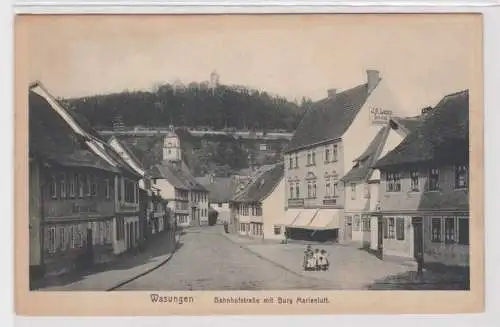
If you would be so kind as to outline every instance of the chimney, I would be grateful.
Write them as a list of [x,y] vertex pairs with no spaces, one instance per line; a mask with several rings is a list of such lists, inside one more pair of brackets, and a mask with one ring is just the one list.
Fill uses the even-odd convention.
[[338,89],[332,88],[334,89],[330,89],[326,92],[328,92],[328,98],[334,98],[336,96],[337,90]]
[[380,74],[378,70],[367,70],[366,73],[367,73],[367,77],[368,91],[369,93],[373,91],[377,85],[380,79]]

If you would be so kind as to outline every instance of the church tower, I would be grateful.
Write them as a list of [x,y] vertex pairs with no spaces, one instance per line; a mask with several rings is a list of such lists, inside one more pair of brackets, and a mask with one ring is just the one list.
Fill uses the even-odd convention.
[[180,142],[178,137],[174,130],[174,126],[169,126],[169,133],[164,137],[163,152],[163,161],[172,162],[181,162],[182,158],[181,157],[181,153]]

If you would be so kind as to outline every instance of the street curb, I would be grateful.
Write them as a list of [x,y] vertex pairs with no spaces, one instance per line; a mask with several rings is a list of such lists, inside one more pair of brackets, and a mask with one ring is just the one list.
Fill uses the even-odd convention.
[[337,284],[333,282],[332,281],[314,276],[308,276],[297,272],[289,268],[270,259],[265,257],[258,253],[252,250],[246,246],[238,243],[233,240],[223,233],[219,233],[224,236],[224,238],[232,243],[237,245],[242,249],[243,249],[251,253],[259,258],[283,269],[291,273],[296,276],[303,278],[312,279],[319,281],[325,282],[325,281],[333,284]]
[[177,251],[177,245],[180,241],[180,237],[179,236],[179,241],[176,242],[176,246],[173,251],[169,254],[167,258],[162,261],[158,264],[135,276],[127,279],[106,290],[106,292],[113,291],[133,281],[150,273],[164,265],[170,260]]

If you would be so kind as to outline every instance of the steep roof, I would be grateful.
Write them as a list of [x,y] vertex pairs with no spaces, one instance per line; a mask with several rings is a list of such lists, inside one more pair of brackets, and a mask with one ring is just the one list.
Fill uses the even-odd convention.
[[356,160],[356,164],[341,180],[345,182],[361,180],[365,180],[369,177],[372,170],[373,170],[372,166],[381,152],[386,140],[390,130],[390,126],[385,126],[380,130],[365,150]]
[[219,202],[226,202],[230,201],[233,197],[237,190],[238,184],[233,177],[215,177],[212,183],[209,176],[205,176],[197,178],[197,181],[205,187],[209,192],[209,200],[214,203]]
[[278,163],[272,168],[268,170],[263,173],[252,183],[245,189],[234,197],[233,200],[235,202],[259,202],[265,199],[276,187],[283,177],[284,173],[284,163]]
[[408,135],[399,145],[376,163],[374,167],[379,168],[412,163],[427,162],[431,161],[441,163],[467,162],[469,153],[469,95],[468,90],[467,90],[445,96],[426,116],[416,128],[413,132]]
[[163,163],[161,164],[155,165],[149,169],[148,174],[153,178],[161,178],[165,179],[171,183],[175,188],[186,190],[208,191],[204,186],[200,184],[184,165],[182,165],[179,167],[171,163]]
[[327,98],[314,103],[311,109],[306,112],[287,147],[285,153],[297,150],[307,146],[339,138],[345,133],[366,101],[369,95],[367,84],[363,84],[337,94],[333,97]]
[[114,172],[119,172],[119,170],[109,164],[90,150],[85,143],[85,139],[74,131],[66,122],[50,105],[45,99],[36,93],[30,90],[29,93],[29,153],[55,163],[65,166],[86,167],[104,170]]

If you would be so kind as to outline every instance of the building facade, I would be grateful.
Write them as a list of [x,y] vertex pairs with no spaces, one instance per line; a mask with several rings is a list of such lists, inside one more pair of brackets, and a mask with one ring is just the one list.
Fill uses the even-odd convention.
[[344,221],[345,195],[341,179],[351,168],[352,164],[385,125],[390,117],[397,109],[392,93],[386,83],[379,75],[379,71],[367,70],[367,83],[339,93],[334,90],[329,90],[328,97],[313,104],[311,109],[305,114],[285,152],[286,214],[283,222],[290,238],[298,238],[306,240],[344,241],[343,226],[349,223]]
[[285,229],[282,223],[282,218],[286,214],[283,205],[285,193],[284,189],[285,185],[283,177],[284,173],[284,165],[280,163],[272,168],[264,172],[242,191],[233,198],[231,205],[234,228],[239,234],[256,238],[281,240],[285,239]]
[[425,262],[434,262],[448,265],[469,266],[469,142],[468,115],[469,109],[468,90],[445,96],[434,108],[423,115],[421,126],[407,136],[402,143],[377,162],[376,166],[381,172],[381,196],[380,211],[383,223],[383,257],[398,257],[412,260],[421,255]]
[[381,229],[378,224],[377,209],[380,204],[379,190],[380,186],[380,175],[379,171],[372,168],[375,162],[397,146],[420,122],[420,117],[402,118],[396,117],[392,117],[383,129],[381,129],[362,154],[356,158],[351,169],[341,180],[344,185],[345,201],[344,221],[342,234],[345,242],[352,242],[366,248],[373,250],[379,250],[379,233],[381,233]]
[[29,151],[30,161],[30,263],[31,271],[38,271],[37,275],[50,274],[57,274],[86,267],[95,263],[111,260],[119,251],[121,236],[118,215],[119,180],[129,179],[133,185],[137,185],[137,177],[126,163],[118,159],[118,155],[108,148],[105,143],[85,127],[53,98],[40,83],[35,83],[30,86],[29,95],[30,125]]

